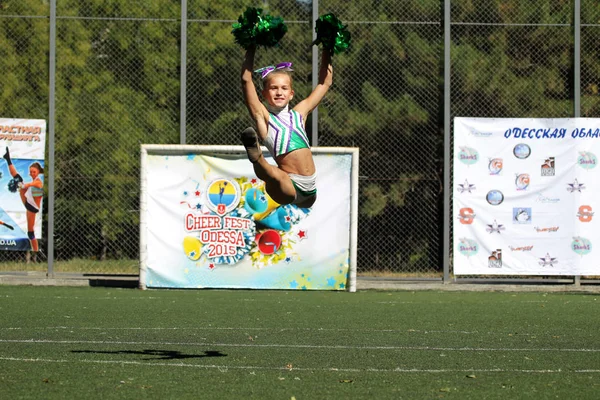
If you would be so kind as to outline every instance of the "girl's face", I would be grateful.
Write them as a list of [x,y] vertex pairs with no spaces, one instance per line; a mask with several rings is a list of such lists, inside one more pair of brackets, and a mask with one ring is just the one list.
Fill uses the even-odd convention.
[[291,80],[289,75],[282,73],[272,73],[267,79],[265,86],[262,92],[264,99],[272,106],[283,108],[291,101],[294,95],[294,92],[291,85]]
[[35,180],[38,176],[40,171],[35,167],[33,166],[32,165],[29,169],[30,176]]

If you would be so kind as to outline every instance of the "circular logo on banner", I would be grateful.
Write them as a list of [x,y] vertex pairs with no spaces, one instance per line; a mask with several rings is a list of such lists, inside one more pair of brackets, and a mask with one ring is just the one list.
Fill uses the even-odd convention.
[[577,159],[577,163],[581,168],[589,170],[595,168],[597,164],[598,163],[597,158],[593,153],[589,152],[581,151]]
[[518,174],[515,179],[515,183],[517,190],[526,190],[528,187],[530,183],[530,175],[528,174]]
[[240,200],[240,189],[237,182],[221,178],[215,180],[208,185],[206,198],[207,200],[207,207],[219,215],[223,215],[235,209]]
[[574,252],[582,256],[590,253],[592,249],[592,245],[590,241],[588,239],[581,237],[575,237],[572,239],[574,239],[572,243],[571,242],[571,247]]
[[459,253],[467,257],[469,257],[477,254],[479,249],[479,247],[478,243],[474,240],[466,238],[463,238],[459,239],[458,249]]
[[491,205],[498,205],[502,203],[504,199],[503,193],[501,191],[497,190],[492,190],[487,193],[486,198],[487,202]]
[[502,170],[503,166],[503,162],[502,158],[492,158],[494,159],[490,159],[488,166],[489,171],[491,175],[499,175]]
[[475,164],[479,160],[479,156],[478,151],[474,149],[469,147],[460,147],[460,150],[458,155],[459,159],[459,161],[466,165],[471,165]]
[[517,159],[525,159],[529,157],[531,153],[531,149],[527,144],[521,143],[515,146],[513,150],[513,153]]

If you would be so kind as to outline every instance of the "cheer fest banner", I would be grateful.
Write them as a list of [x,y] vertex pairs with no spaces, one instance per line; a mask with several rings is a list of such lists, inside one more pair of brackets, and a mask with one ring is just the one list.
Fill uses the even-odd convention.
[[600,244],[600,229],[595,211],[600,208],[600,186],[598,160],[600,153],[600,119],[514,119],[454,118],[453,227],[454,273],[460,275],[600,275],[600,260],[593,255]]
[[[0,118],[0,250],[32,250],[31,238],[42,238],[42,207],[44,175],[33,172],[34,178],[30,171],[33,165],[37,171],[44,168],[44,157],[46,137],[46,120],[12,119]],[[42,188],[22,188],[23,184],[31,183],[35,179],[40,180]]]
[[317,184],[318,198],[312,209],[301,209],[294,205],[278,205],[267,195],[263,182],[255,176],[252,166],[244,154],[217,154],[194,152],[191,146],[177,146],[190,149],[181,154],[148,152],[142,159],[142,191],[141,286],[155,288],[237,288],[318,290],[347,290],[350,256],[351,173],[352,154],[314,154],[318,174]]

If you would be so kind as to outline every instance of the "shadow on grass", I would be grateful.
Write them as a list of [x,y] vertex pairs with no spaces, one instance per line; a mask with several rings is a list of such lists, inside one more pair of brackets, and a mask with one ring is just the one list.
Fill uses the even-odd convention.
[[165,350],[142,350],[138,351],[132,350],[100,351],[94,350],[72,350],[71,353],[84,353],[107,354],[127,354],[144,355],[157,356],[159,357],[147,358],[143,358],[146,360],[164,360],[183,359],[194,358],[217,357],[224,357],[228,355],[217,351],[205,351],[204,354],[183,354],[179,351]]

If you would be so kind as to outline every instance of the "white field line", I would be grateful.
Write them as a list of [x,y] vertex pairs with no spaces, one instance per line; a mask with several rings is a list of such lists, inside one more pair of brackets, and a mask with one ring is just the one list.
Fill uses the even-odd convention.
[[0,361],[32,362],[51,363],[82,363],[105,364],[136,365],[146,366],[177,367],[208,369],[217,369],[222,372],[226,372],[229,370],[261,370],[282,371],[291,372],[295,371],[308,372],[364,372],[387,373],[511,373],[546,374],[575,373],[600,373],[600,370],[576,370],[570,371],[558,369],[554,370],[543,370],[495,369],[415,369],[397,368],[391,369],[369,368],[360,369],[356,368],[300,368],[253,366],[204,365],[200,364],[173,363],[155,362],[146,362],[118,360],[99,360],[83,359],[75,360],[53,359],[27,358],[0,357]]
[[[0,295],[0,298],[16,298],[39,299],[60,299],[71,300],[75,299],[96,300],[122,300],[126,301],[133,300],[163,300],[163,297],[157,296],[129,296],[125,297],[117,296],[109,296],[95,297],[91,298],[87,296],[28,296]],[[386,301],[381,300],[372,302],[375,304],[389,304],[412,305],[424,305],[447,304],[447,302],[438,300],[434,301],[392,300]],[[493,304],[514,304],[519,303],[523,304],[542,303],[549,303],[551,300],[502,300],[494,301]],[[574,301],[570,300],[564,301],[560,304],[581,304],[598,303],[597,298],[587,300],[580,300]],[[272,301],[271,298],[266,297],[261,299],[247,298],[236,299],[235,301],[253,302]],[[190,299],[185,299],[185,301],[193,301],[202,302],[211,301],[211,298],[200,297]],[[281,303],[299,303],[298,299],[295,298],[291,299],[283,299],[277,301]],[[462,304],[459,300],[455,304]]]
[[227,347],[245,347],[268,348],[289,348],[312,349],[331,349],[354,350],[416,350],[439,351],[461,351],[484,352],[559,352],[592,353],[600,352],[600,349],[594,349],[578,348],[574,349],[566,348],[487,348],[465,347],[441,347],[419,346],[360,346],[342,345],[278,344],[244,344],[238,343],[178,342],[164,342],[110,341],[82,340],[54,340],[32,339],[0,339],[0,343],[54,344],[88,344],[117,345],[162,346],[166,345],[173,346],[178,346]]
[[563,334],[546,332],[544,333],[528,333],[502,332],[488,332],[453,330],[427,330],[405,329],[386,329],[364,328],[320,328],[300,327],[284,328],[244,327],[143,327],[78,327],[56,326],[54,327],[0,327],[0,331],[5,330],[68,330],[72,331],[79,330],[95,330],[99,331],[120,330],[126,331],[131,330],[149,331],[154,330],[158,331],[167,330],[177,331],[189,330],[208,331],[212,330],[217,331],[269,331],[278,332],[293,331],[336,332],[361,332],[384,333],[415,333],[432,334],[439,333],[446,334],[450,333],[457,334],[474,335],[479,334],[492,335],[531,336],[564,336]]

